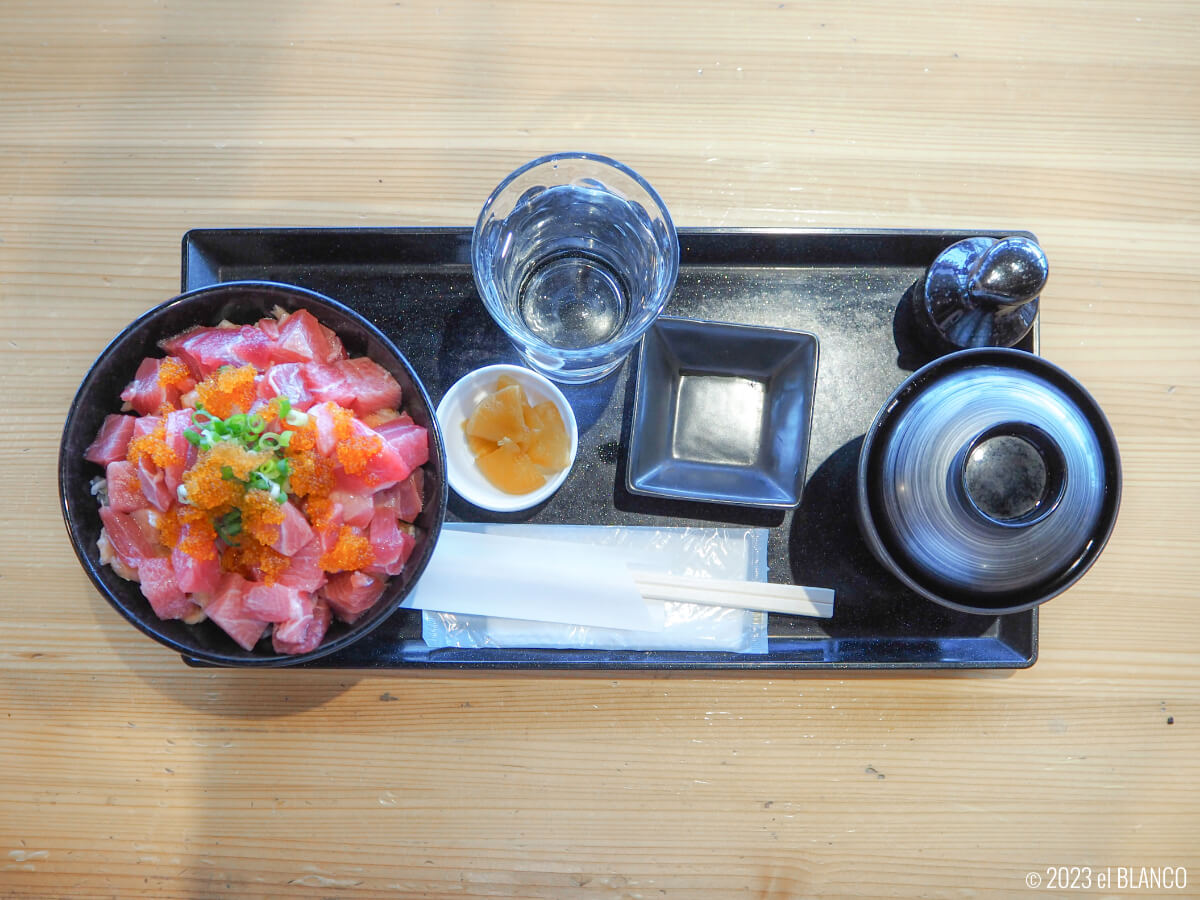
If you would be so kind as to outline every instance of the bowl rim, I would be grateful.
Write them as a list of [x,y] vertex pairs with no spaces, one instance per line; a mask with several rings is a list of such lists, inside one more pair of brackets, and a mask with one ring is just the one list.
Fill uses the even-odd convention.
[[[454,430],[459,423],[444,421],[465,391],[487,378],[506,374],[523,381],[531,381],[550,398],[563,417],[570,441],[570,456],[567,464],[557,475],[535,491],[520,495],[503,495],[504,500],[498,502],[499,492],[493,497],[487,497],[476,492],[460,478],[455,478],[450,449],[447,445],[446,475],[449,486],[463,499],[472,505],[489,511],[503,513],[523,511],[543,503],[556,493],[573,469],[578,454],[578,425],[573,408],[563,392],[551,381],[540,373],[520,365],[499,362],[473,370],[456,380],[443,396],[435,412],[445,440],[459,440]],[[452,434],[453,438],[446,438],[446,433]]]
[[365,637],[394,615],[427,566],[446,516],[447,492],[442,489],[427,534],[431,549],[416,564],[407,589],[392,599],[393,610],[332,641],[325,641],[308,653],[292,655],[273,653],[244,657],[228,655],[190,646],[154,629],[152,624],[143,621],[115,597],[100,575],[99,565],[89,557],[74,526],[73,502],[66,489],[67,475],[74,460],[68,452],[68,441],[78,417],[79,402],[100,364],[114,354],[123,343],[157,317],[178,306],[210,295],[252,290],[298,295],[320,306],[326,306],[352,319],[378,342],[406,368],[430,414],[430,442],[431,461],[436,459],[445,475],[447,468],[442,436],[428,391],[407,358],[386,334],[356,310],[320,292],[289,283],[267,280],[244,279],[207,285],[177,294],[140,314],[111,339],[89,365],[70,402],[60,437],[57,471],[59,502],[65,528],[75,554],[93,586],[120,615],[144,634],[188,659],[227,667],[250,668],[258,667],[279,668],[302,665],[344,649]]
[[[1118,444],[1110,423],[1099,405],[1083,385],[1068,372],[1041,356],[1015,348],[982,347],[964,349],[935,358],[905,378],[882,405],[864,434],[857,464],[855,509],[860,531],[874,556],[904,585],[921,596],[957,612],[988,616],[1005,615],[1034,609],[1070,588],[1090,569],[1105,547],[1115,528],[1119,513],[1123,477]],[[1085,544],[1071,566],[1062,572],[1018,593],[1036,592],[1034,599],[1004,606],[997,605],[983,606],[960,602],[921,583],[889,547],[887,539],[876,522],[868,481],[878,438],[906,405],[906,401],[928,383],[945,375],[947,371],[955,371],[986,365],[1036,370],[1068,393],[1094,428],[1106,464],[1105,493],[1100,519],[1091,540]],[[1008,594],[996,594],[997,599],[1003,599]]]

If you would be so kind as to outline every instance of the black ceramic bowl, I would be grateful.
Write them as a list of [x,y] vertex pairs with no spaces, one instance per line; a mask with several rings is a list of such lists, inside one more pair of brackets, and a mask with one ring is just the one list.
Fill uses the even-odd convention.
[[[60,445],[59,484],[63,516],[76,554],[93,583],[118,612],[145,633],[185,656],[223,666],[284,666],[306,662],[340,650],[371,632],[396,610],[426,567],[444,520],[446,505],[445,451],[430,399],[411,365],[382,332],[352,309],[320,294],[291,285],[245,281],[220,284],[187,292],[145,313],[126,328],[103,351],[87,373],[70,408]],[[101,527],[97,502],[90,492],[91,480],[104,472],[83,457],[106,415],[121,410],[120,394],[144,357],[163,355],[156,343],[196,325],[212,326],[224,319],[249,325],[266,316],[277,305],[287,310],[305,309],[338,334],[351,356],[368,356],[389,371],[402,387],[404,409],[430,434],[430,460],[425,466],[425,505],[415,524],[422,535],[403,572],[392,578],[380,600],[353,625],[334,621],[321,645],[310,653],[292,656],[275,653],[269,641],[262,641],[253,651],[245,651],[211,621],[193,625],[158,619],[136,583],[124,580],[99,561],[97,542]]]

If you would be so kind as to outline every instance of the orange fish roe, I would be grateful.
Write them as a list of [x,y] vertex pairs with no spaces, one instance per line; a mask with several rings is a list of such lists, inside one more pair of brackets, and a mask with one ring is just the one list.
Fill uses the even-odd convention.
[[247,365],[235,369],[224,365],[195,386],[198,400],[207,412],[216,417],[224,419],[236,413],[249,411],[256,398],[256,387],[254,381],[256,371],[253,366]]
[[305,425],[297,427],[291,426],[285,426],[285,430],[292,432],[292,437],[288,446],[285,450],[285,455],[294,456],[306,452],[312,452],[316,446],[316,427],[311,418]]
[[333,432],[336,439],[336,454],[338,461],[348,474],[359,474],[365,471],[371,459],[380,453],[383,448],[382,438],[374,434],[365,435],[357,433],[353,426],[355,416],[353,412],[333,403]]
[[310,495],[304,503],[304,512],[311,526],[317,530],[323,530],[331,524],[336,511],[335,505],[328,496],[314,496]]
[[191,506],[179,505],[174,506],[161,516],[158,527],[160,538],[166,547],[180,550],[198,560],[216,559],[217,554],[215,542],[216,532],[206,513]]
[[381,437],[375,433],[370,435],[355,435],[345,440],[339,441],[336,448],[336,455],[344,470],[349,474],[362,474],[367,468],[371,459],[378,455],[383,450],[383,442]]
[[282,504],[275,501],[268,492],[256,489],[246,491],[241,503],[242,523],[243,531],[247,533],[263,544],[272,544],[279,536],[279,526],[286,519]]
[[239,543],[226,549],[220,558],[223,571],[234,572],[252,580],[260,579],[267,584],[273,584],[290,566],[290,560],[270,547],[256,539],[251,535],[243,533],[239,538]]
[[288,428],[292,435],[290,442],[283,452],[290,464],[289,487],[291,493],[301,497],[319,497],[327,495],[334,487],[333,463],[315,452],[316,440],[316,426],[310,421],[306,425],[296,428]]
[[[201,509],[212,511],[239,505],[245,491],[243,482],[249,478],[250,472],[271,458],[271,453],[249,451],[231,441],[215,444],[212,449],[201,454],[194,465],[184,473],[183,479],[189,503]],[[222,472],[226,466],[232,471],[234,479],[225,479]]]
[[166,443],[165,432],[165,422],[160,422],[151,433],[135,438],[130,443],[127,450],[127,462],[137,465],[144,457],[160,467],[165,467],[178,464],[183,460],[180,454]]
[[158,373],[157,379],[160,386],[167,388],[175,387],[182,392],[190,391],[194,384],[187,366],[178,358],[168,356],[162,360]]
[[343,525],[340,530],[336,545],[320,557],[319,564],[324,571],[332,573],[363,568],[374,563],[374,552],[367,537],[357,533],[352,527]]

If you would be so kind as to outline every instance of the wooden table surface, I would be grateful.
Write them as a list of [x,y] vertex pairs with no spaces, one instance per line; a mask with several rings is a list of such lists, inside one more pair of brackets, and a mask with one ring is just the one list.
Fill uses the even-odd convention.
[[[220,2],[8,0],[0,6],[0,485],[0,895],[26,897],[956,897],[1050,894],[1050,866],[1092,867],[1090,895],[1151,896],[1141,879],[1186,866],[1187,893],[1200,894],[1200,596],[1196,536],[1200,503],[1200,204],[1200,14],[1189,2],[922,3],[710,3]],[[178,290],[180,237],[188,228],[253,225],[468,225],[498,178],[531,157],[559,149],[594,149],[630,163],[660,190],[681,226],[1030,229],[1041,238],[1053,270],[1042,304],[1042,353],[1083,381],[1109,415],[1123,453],[1125,499],[1107,551],[1081,582],[1042,609],[1040,659],[1029,671],[925,674],[531,674],[195,671],[124,623],[88,583],[67,542],[56,497],[55,461],[64,413],[89,363],[125,323]]]

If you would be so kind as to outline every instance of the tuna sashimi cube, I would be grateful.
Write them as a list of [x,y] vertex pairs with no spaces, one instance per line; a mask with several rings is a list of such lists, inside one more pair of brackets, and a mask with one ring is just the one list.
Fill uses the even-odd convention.
[[114,553],[130,568],[139,569],[142,563],[158,555],[156,547],[147,537],[143,529],[131,515],[119,512],[110,507],[101,507],[99,513],[109,542]]
[[340,507],[342,519],[345,524],[361,528],[367,527],[370,523],[375,511],[375,505],[370,494],[339,489],[335,489],[329,493],[329,500]]
[[86,460],[105,466],[114,461],[125,459],[130,440],[133,435],[136,417],[117,414],[111,414],[106,416],[95,439],[84,453]]
[[278,340],[279,334],[279,320],[273,317],[267,317],[258,321],[256,325],[270,340],[274,341]]
[[268,370],[260,387],[259,396],[268,399],[279,396],[286,397],[293,408],[302,411],[309,409],[314,402],[303,377],[301,363],[279,363]]
[[374,495],[375,508],[386,507],[392,509],[400,520],[411,523],[417,518],[423,508],[423,486],[424,474],[418,467],[408,478],[396,485]]
[[97,542],[100,565],[109,565],[117,575],[126,580],[135,582],[139,581],[137,569],[127,564],[114,550],[106,529],[102,527]]
[[293,655],[310,652],[318,647],[324,638],[331,621],[331,612],[327,602],[318,599],[303,616],[276,625],[272,637],[273,647],[277,653]]
[[247,614],[266,622],[285,622],[300,618],[311,610],[312,603],[311,596],[296,589],[279,584],[269,584],[251,583],[244,602],[244,607]]
[[105,476],[107,487],[108,505],[115,511],[121,513],[129,513],[147,506],[149,502],[141,492],[139,476],[136,467],[124,460],[117,460],[107,464]]
[[394,421],[382,425],[377,431],[402,459],[410,472],[429,461],[429,443],[427,430],[421,426]]
[[345,358],[346,352],[338,336],[329,329],[321,325],[315,317],[306,310],[301,309],[286,316],[278,323],[278,335],[274,343],[274,358],[280,362],[307,362],[330,363]]
[[386,576],[368,574],[356,571],[338,573],[331,576],[323,592],[333,613],[341,622],[352,623],[375,604],[382,594],[387,582]]
[[165,442],[178,456],[180,462],[163,467],[166,488],[171,492],[175,492],[182,479],[185,468],[193,462],[196,451],[194,447],[184,436],[184,432],[192,427],[194,411],[190,408],[169,412],[165,419]]
[[165,472],[146,458],[142,458],[139,462],[137,468],[140,490],[151,506],[161,512],[167,511],[175,497],[175,493],[167,486]]
[[247,651],[251,651],[261,638],[267,626],[265,622],[250,615],[245,608],[245,598],[251,584],[237,574],[228,573],[222,579],[216,593],[205,608],[206,615],[227,633],[237,643]]
[[179,549],[172,550],[171,559],[180,589],[187,593],[200,593],[209,594],[217,590],[222,576],[222,572],[214,540],[211,557],[199,558]]
[[318,563],[323,551],[321,540],[316,537],[290,557],[288,567],[277,576],[277,583],[311,593],[315,592],[325,584],[327,577]]
[[340,360],[332,364],[310,363],[303,368],[306,383],[310,392],[317,402],[331,401],[352,410],[361,417],[382,409],[398,407],[401,399],[401,388],[389,372],[369,358],[362,357],[348,360]]
[[224,365],[238,367],[248,364],[261,371],[270,366],[273,343],[264,332],[253,326],[235,327],[197,327],[159,343],[163,349],[183,360],[197,379],[205,377]]
[[181,619],[187,617],[196,609],[196,605],[190,601],[178,584],[172,565],[171,559],[166,557],[156,557],[143,561],[139,568],[141,590],[160,619]]
[[290,501],[286,501],[283,505],[284,520],[279,526],[279,536],[269,544],[275,550],[285,556],[290,557],[313,539],[314,533],[303,513]]
[[337,407],[334,403],[324,402],[311,407],[308,412],[316,432],[315,448],[319,454],[325,457],[331,457],[335,451],[338,439],[335,432],[335,421],[334,414]]
[[379,508],[371,522],[368,535],[375,558],[371,568],[373,572],[377,570],[388,575],[398,574],[403,568],[415,546],[415,538],[409,533],[399,527],[397,519],[393,511],[386,508]]
[[164,386],[159,379],[160,373],[164,360],[147,356],[141,363],[136,371],[133,381],[123,390],[120,396],[134,410],[143,416],[155,413],[166,403],[173,406],[178,405],[181,395],[195,385],[190,379],[183,386],[175,385]]

